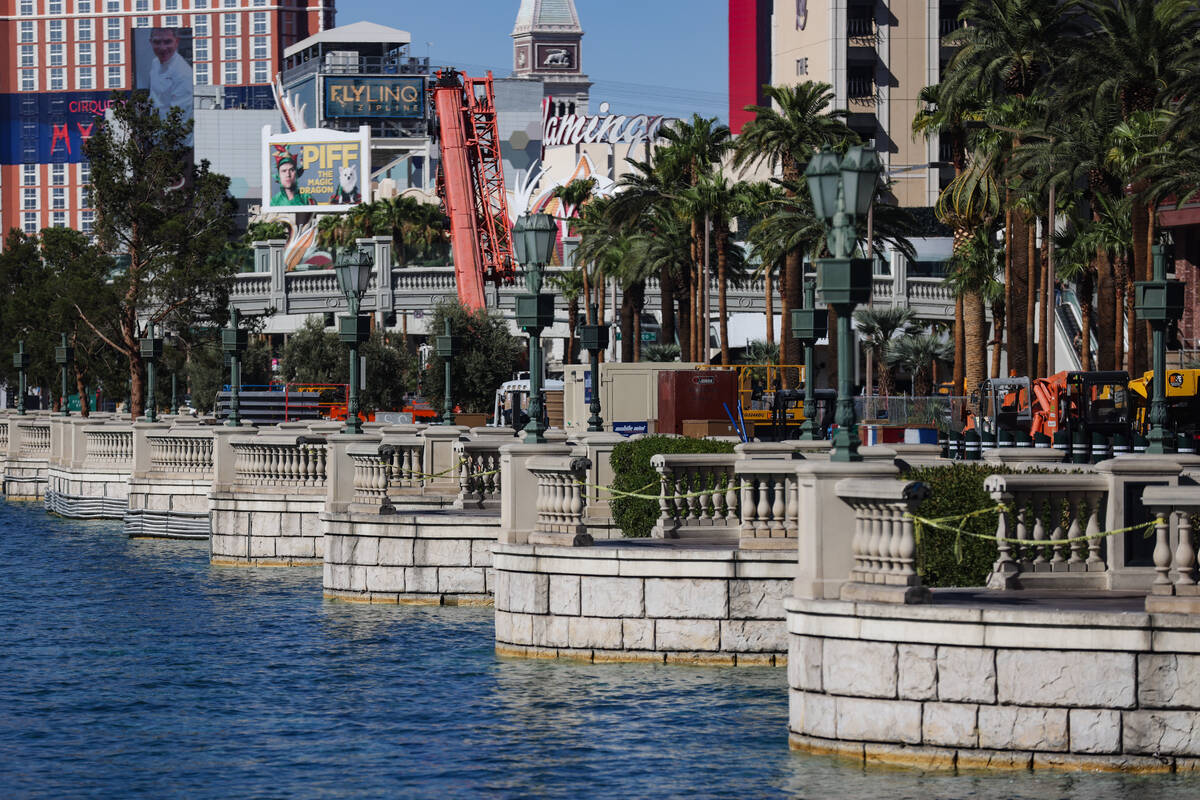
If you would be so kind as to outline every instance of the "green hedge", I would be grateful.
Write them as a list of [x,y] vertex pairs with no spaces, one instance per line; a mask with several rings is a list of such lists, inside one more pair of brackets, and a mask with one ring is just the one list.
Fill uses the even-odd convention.
[[[956,535],[952,532],[918,525],[920,562],[918,568],[924,584],[931,587],[977,587],[985,585],[997,555],[996,541],[969,536],[961,536],[961,557],[956,551]],[[996,505],[982,486],[986,477],[995,474],[1012,474],[1025,471],[998,465],[961,463],[947,467],[924,467],[911,469],[902,476],[905,480],[921,481],[929,485],[931,493],[915,512],[919,516],[931,519],[961,514],[992,507]],[[969,532],[994,537],[997,524],[997,512],[974,516],[958,524],[955,520],[948,523]]]
[[[620,443],[614,447],[610,461],[614,474],[612,488],[619,491],[653,495],[659,494],[660,477],[650,463],[651,457],[657,454],[696,453],[733,453],[734,444],[728,442],[650,435],[637,440]],[[638,538],[648,537],[659,516],[659,506],[656,500],[629,497],[614,494],[611,503],[613,516],[624,536]]]

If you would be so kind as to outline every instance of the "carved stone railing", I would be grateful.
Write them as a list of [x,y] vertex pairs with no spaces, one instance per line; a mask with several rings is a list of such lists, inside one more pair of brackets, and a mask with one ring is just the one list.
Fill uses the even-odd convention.
[[0,454],[4,454],[7,452],[9,441],[9,422],[6,420],[0,420]]
[[478,439],[454,443],[454,455],[459,468],[460,499],[465,506],[488,507],[499,505],[501,488],[500,459],[500,446],[511,441],[507,438],[493,437],[482,437]]
[[659,519],[652,532],[654,538],[723,538],[736,539],[741,526],[739,515],[739,487],[734,469],[738,459],[737,454],[658,454],[651,457],[651,464],[660,476],[659,501]]
[[85,451],[84,466],[88,467],[125,469],[132,465],[133,453],[133,429],[122,430],[102,427],[84,429]]
[[150,472],[167,475],[180,475],[200,479],[213,476],[213,450],[214,444],[211,430],[198,426],[193,430],[174,430],[148,434],[146,438],[150,448]]
[[998,515],[996,534],[998,554],[988,586],[997,589],[1102,586],[1100,579],[1108,566],[1102,554],[1103,542],[1097,535],[1102,531],[1109,486],[1104,476],[1092,474],[991,475],[985,481],[984,488],[996,502],[1006,507]]
[[381,453],[381,447],[374,443],[352,444],[346,451],[353,465],[353,490],[352,503],[379,507],[388,505],[388,498],[391,482],[390,476],[393,468],[391,458]]
[[922,584],[916,569],[917,545],[912,512],[929,494],[928,486],[922,483],[887,479],[852,478],[839,481],[834,488],[838,497],[854,510],[855,522],[851,545],[853,564],[848,580],[841,588],[841,599],[880,602],[911,603],[929,602],[929,591]]
[[35,458],[47,458],[50,453],[51,436],[50,431],[50,423],[37,423],[19,425],[20,435],[19,453],[21,457]]
[[791,540],[793,548],[798,532],[798,507],[796,461],[789,458],[768,459],[767,458],[738,460],[735,471],[740,490],[738,532],[741,546],[762,549],[773,544],[781,548],[789,546],[787,540]]
[[384,434],[377,449],[376,460],[386,466],[386,493],[415,494],[420,493],[425,483],[426,463],[425,452],[426,442],[424,438],[414,434],[408,435]]
[[529,460],[529,471],[536,478],[537,488],[535,503],[537,515],[534,532],[562,536],[586,536],[584,517],[586,506],[585,479],[589,464],[586,458],[567,456],[543,456]]
[[1198,581],[1196,547],[1193,530],[1193,517],[1200,512],[1200,486],[1153,486],[1144,489],[1141,503],[1155,514],[1155,545],[1153,556],[1156,574],[1146,601],[1146,611],[1152,613],[1183,613],[1196,614],[1200,607],[1200,581]]
[[230,284],[230,295],[234,301],[243,297],[257,297],[269,294],[271,282],[269,274],[261,273],[245,273],[237,276]]
[[235,439],[230,443],[235,455],[235,487],[324,487],[326,482],[326,444],[323,437],[306,435],[261,434],[241,441]]

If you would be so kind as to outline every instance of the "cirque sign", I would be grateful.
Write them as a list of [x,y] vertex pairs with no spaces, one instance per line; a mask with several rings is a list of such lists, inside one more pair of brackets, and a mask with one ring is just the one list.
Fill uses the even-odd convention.
[[549,110],[553,103],[546,102],[543,111],[543,147],[589,143],[639,143],[653,140],[668,118],[660,115],[637,115],[628,117],[621,115],[591,116],[569,114],[561,116],[550,116]]

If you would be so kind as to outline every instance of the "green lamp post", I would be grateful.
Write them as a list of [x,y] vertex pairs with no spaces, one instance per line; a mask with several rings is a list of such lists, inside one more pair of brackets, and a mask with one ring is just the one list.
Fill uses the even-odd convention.
[[229,326],[222,330],[222,349],[228,361],[230,368],[230,405],[227,426],[234,427],[241,427],[239,397],[241,376],[240,371],[240,355],[247,349],[248,339],[246,331],[240,329],[240,311],[231,305]]
[[146,361],[147,377],[146,407],[145,415],[148,422],[157,422],[156,399],[156,385],[155,365],[157,360],[162,357],[163,339],[154,335],[154,322],[149,322],[148,327],[148,336],[139,340],[141,356]]
[[[591,389],[590,416],[588,422],[587,432],[603,432],[603,420],[601,415],[599,361],[599,353],[607,349],[609,345],[609,326],[598,322],[595,324],[587,324],[580,326],[580,339],[583,348],[589,352],[590,361]],[[593,303],[590,306],[590,318],[599,320],[597,304]]]
[[444,377],[445,381],[444,394],[444,410],[441,421],[441,425],[453,425],[455,421],[453,406],[451,386],[451,372],[455,346],[454,339],[451,332],[451,324],[449,319],[444,319],[444,335],[436,336],[435,347],[436,354],[444,360]]
[[73,359],[73,348],[68,346],[66,333],[61,333],[61,345],[55,348],[55,361],[59,365],[61,374],[61,390],[60,401],[61,405],[60,416],[70,416],[68,400],[68,371]]
[[827,244],[832,257],[817,260],[818,284],[826,305],[837,311],[838,352],[837,427],[831,461],[860,461],[856,413],[851,395],[853,362],[851,317],[855,306],[868,300],[872,287],[871,263],[868,259],[850,258],[857,240],[855,219],[867,217],[883,166],[874,150],[863,146],[852,147],[841,161],[827,145],[812,158],[805,172],[816,216],[828,225]]
[[24,341],[19,339],[18,346],[18,351],[13,354],[13,366],[18,370],[18,386],[17,411],[20,416],[26,413],[25,403],[26,387],[26,372],[30,364],[30,355],[24,351]]
[[816,440],[818,436],[818,426],[816,422],[814,353],[815,343],[826,335],[828,313],[826,309],[815,309],[815,287],[813,282],[804,280],[803,308],[792,311],[792,336],[801,342],[804,348],[805,377],[804,382],[804,413],[805,419],[801,427],[801,440]]
[[354,257],[343,257],[334,267],[340,289],[347,300],[350,314],[339,318],[339,338],[350,347],[350,382],[345,433],[360,434],[362,430],[359,414],[359,382],[358,345],[369,339],[369,318],[360,314],[360,301],[368,286],[374,266],[373,254],[366,248],[359,248]]
[[1166,429],[1168,416],[1165,392],[1166,368],[1166,330],[1170,323],[1178,320],[1182,317],[1184,305],[1184,284],[1180,281],[1166,279],[1166,254],[1162,245],[1153,245],[1152,250],[1153,280],[1136,282],[1136,310],[1138,317],[1150,323],[1152,329],[1153,363],[1152,397],[1149,412],[1149,425],[1147,454],[1163,454],[1169,449],[1170,435]]
[[539,213],[520,217],[513,229],[514,250],[518,261],[524,266],[527,292],[517,296],[517,325],[529,335],[530,388],[529,421],[525,429],[525,443],[544,443],[546,426],[543,420],[543,390],[542,355],[540,337],[541,331],[553,325],[554,299],[552,295],[542,294],[542,269],[551,259],[556,239],[556,223],[551,215]]

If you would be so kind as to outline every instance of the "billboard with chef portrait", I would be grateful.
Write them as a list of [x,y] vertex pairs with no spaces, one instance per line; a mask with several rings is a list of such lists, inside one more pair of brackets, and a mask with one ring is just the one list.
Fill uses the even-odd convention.
[[326,129],[306,129],[286,134],[272,134],[269,125],[263,128],[263,195],[262,212],[294,213],[307,211],[320,212],[344,212],[363,202],[370,202],[370,128],[362,125],[356,133]]
[[184,120],[193,120],[193,93],[194,81],[192,63],[192,28],[145,27],[131,29],[135,79],[135,88],[149,91],[150,99],[164,118],[172,107],[179,107],[183,112]]

